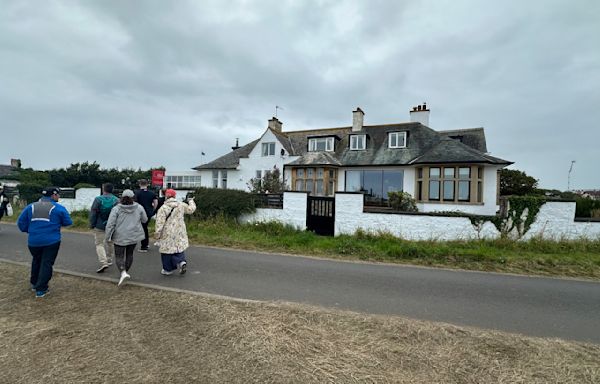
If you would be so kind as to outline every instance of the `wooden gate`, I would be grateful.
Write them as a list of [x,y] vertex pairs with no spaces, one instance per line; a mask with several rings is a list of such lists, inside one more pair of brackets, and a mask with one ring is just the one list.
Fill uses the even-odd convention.
[[308,196],[307,207],[307,229],[321,235],[334,236],[335,211],[335,197]]

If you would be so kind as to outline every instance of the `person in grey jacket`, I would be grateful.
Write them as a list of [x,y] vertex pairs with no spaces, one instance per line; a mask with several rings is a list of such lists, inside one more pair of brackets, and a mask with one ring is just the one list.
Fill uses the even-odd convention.
[[120,287],[125,280],[130,278],[128,272],[131,267],[133,260],[133,253],[138,242],[145,238],[144,230],[141,224],[147,222],[148,218],[143,207],[134,201],[134,194],[132,190],[128,189],[123,191],[120,203],[111,210],[106,227],[106,239],[110,240],[114,243],[115,251],[115,262],[121,274],[118,284]]

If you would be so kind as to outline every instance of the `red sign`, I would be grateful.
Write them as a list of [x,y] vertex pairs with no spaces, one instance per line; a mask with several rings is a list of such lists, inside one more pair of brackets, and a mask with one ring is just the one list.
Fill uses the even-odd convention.
[[163,187],[163,183],[165,172],[164,170],[152,170],[152,178],[151,182],[152,186]]

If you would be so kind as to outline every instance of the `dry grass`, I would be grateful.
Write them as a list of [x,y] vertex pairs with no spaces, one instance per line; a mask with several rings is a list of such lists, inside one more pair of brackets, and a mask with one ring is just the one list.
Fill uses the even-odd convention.
[[496,332],[482,331],[394,317],[373,316],[279,303],[266,304],[237,302],[131,286],[118,289],[111,283],[57,274],[51,283],[52,293],[44,299],[35,299],[28,289],[28,269],[22,266],[0,263],[0,381],[7,383],[269,383],[388,383],[600,383],[600,346],[562,341],[522,337]]

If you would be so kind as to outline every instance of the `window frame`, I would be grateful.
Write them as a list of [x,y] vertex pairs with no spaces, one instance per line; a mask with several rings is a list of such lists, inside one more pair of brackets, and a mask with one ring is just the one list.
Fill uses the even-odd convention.
[[[331,137],[317,137],[309,138],[308,143],[308,152],[333,152],[335,149],[334,137],[329,136]],[[322,141],[326,142],[325,143],[325,149],[323,150],[319,150],[318,147],[318,143]]]
[[[349,149],[355,151],[361,150],[365,150],[366,148],[366,135],[364,134],[351,134],[350,137]],[[357,139],[361,138],[360,143],[362,143],[362,146],[358,146],[359,140]]]
[[[262,157],[266,157],[275,156],[275,142],[263,142],[261,148],[261,155]],[[272,152],[271,154],[271,150],[272,148]]]
[[[415,194],[418,202],[423,203],[460,204],[483,205],[484,187],[483,178],[484,166],[477,164],[466,164],[433,164],[420,166],[415,169]],[[431,198],[431,182],[437,183],[439,198]],[[439,169],[439,176],[431,176],[431,169]],[[452,192],[447,192],[450,187]]]
[[[405,131],[397,131],[395,132],[389,132],[388,135],[388,148],[392,149],[405,148],[407,147],[407,132]],[[397,139],[402,136],[403,141],[403,145],[398,145],[399,140]],[[395,145],[392,145],[392,137],[395,137]]]

